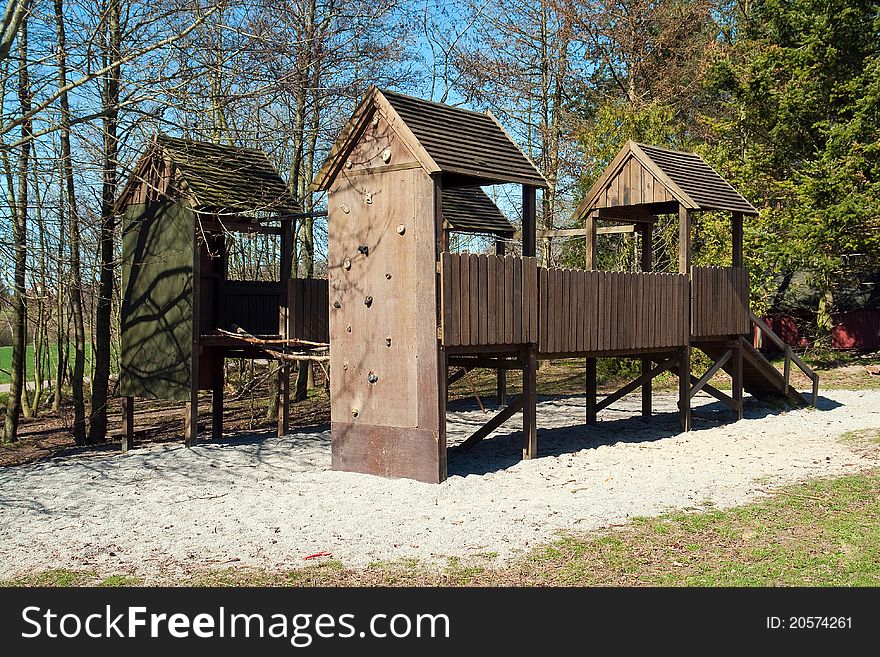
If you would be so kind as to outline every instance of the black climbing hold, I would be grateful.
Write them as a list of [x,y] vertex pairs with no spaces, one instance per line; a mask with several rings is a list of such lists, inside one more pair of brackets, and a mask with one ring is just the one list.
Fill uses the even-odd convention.
[[368,308],[372,306],[373,301],[373,297],[371,296],[366,296],[364,300],[364,303]]
[[372,384],[376,383],[378,381],[378,377],[373,372],[369,372],[368,377],[368,382]]
[[339,309],[337,308],[341,308],[341,305],[339,301],[337,300],[333,302],[333,307]]
[[366,245],[359,245],[357,250],[365,256],[369,256],[369,247]]

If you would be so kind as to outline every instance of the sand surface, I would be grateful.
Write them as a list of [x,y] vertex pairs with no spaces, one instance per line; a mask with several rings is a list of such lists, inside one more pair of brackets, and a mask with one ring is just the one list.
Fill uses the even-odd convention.
[[[0,578],[50,568],[91,568],[102,574],[133,572],[152,580],[183,570],[244,565],[277,570],[305,565],[304,557],[323,551],[351,566],[410,557],[441,564],[447,556],[492,558],[500,562],[554,538],[560,530],[587,531],[670,510],[734,506],[768,494],[774,487],[809,478],[857,472],[877,464],[837,438],[847,431],[880,427],[880,391],[832,391],[823,393],[818,409],[778,412],[747,399],[745,420],[731,424],[729,411],[702,394],[695,398],[694,431],[679,434],[674,396],[655,397],[655,418],[642,419],[637,394],[601,414],[599,427],[583,427],[584,403],[582,397],[542,399],[538,407],[539,459],[519,462],[521,421],[518,415],[467,454],[449,453],[449,481],[439,486],[330,471],[330,430],[276,437],[267,434],[230,437],[189,449],[174,445],[137,448],[125,455],[72,456],[25,466],[0,468]],[[488,418],[479,411],[461,406],[448,414],[449,445],[461,441]]]

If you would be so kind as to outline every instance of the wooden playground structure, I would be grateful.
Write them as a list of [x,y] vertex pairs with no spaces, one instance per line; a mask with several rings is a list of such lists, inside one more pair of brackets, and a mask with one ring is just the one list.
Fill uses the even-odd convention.
[[[275,358],[283,365],[279,433],[286,432],[290,364],[300,359],[329,361],[333,469],[441,483],[447,476],[446,412],[448,384],[474,368],[497,369],[500,411],[455,449],[468,450],[521,410],[523,459],[537,456],[536,376],[539,359],[582,358],[585,363],[586,424],[595,424],[598,412],[634,391],[641,391],[643,415],[651,415],[652,380],[666,370],[678,375],[680,426],[690,430],[692,397],[703,390],[742,417],[744,389],[759,399],[778,399],[797,406],[807,402],[788,382],[792,362],[812,379],[811,401],[815,404],[819,378],[787,347],[783,374],[754,349],[748,337],[755,326],[775,342],[779,339],[750,311],[748,275],[743,263],[743,219],[758,212],[698,155],[628,142],[579,205],[575,218],[584,227],[543,232],[536,229],[536,190],[549,184],[494,117],[373,88],[363,98],[312,184],[328,195],[328,281],[291,280],[292,225],[301,212],[265,156],[257,152],[159,137],[149,148],[118,203],[126,217],[124,239],[121,390],[126,397],[124,442],[132,437],[132,397],[187,400],[187,445],[196,440],[198,390],[213,389],[212,436],[222,433],[223,358]],[[226,275],[225,234],[231,231],[265,232],[281,237],[279,281],[232,281]],[[732,243],[730,267],[696,267],[691,264],[691,217],[702,210],[729,213]],[[607,233],[637,233],[642,253],[639,271],[616,272],[596,270],[596,239]],[[540,268],[535,256],[537,238],[574,237],[585,239],[585,269]],[[619,356],[639,359],[641,375],[613,394],[597,399],[596,359]],[[679,228],[677,272],[653,272],[652,251],[657,217],[677,215]],[[522,229],[518,233],[481,187],[511,183],[522,186]],[[450,253],[450,234],[467,231],[497,238],[494,254]],[[522,394],[507,399],[506,371],[522,370]],[[693,374],[691,353],[698,348],[714,363],[704,374]],[[708,384],[722,369],[731,376],[731,395]],[[507,254],[507,243],[521,237],[521,255]]]

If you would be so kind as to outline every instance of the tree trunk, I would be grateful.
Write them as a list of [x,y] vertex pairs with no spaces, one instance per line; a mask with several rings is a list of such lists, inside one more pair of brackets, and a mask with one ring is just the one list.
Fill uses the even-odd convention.
[[[85,347],[86,340],[83,317],[82,284],[80,261],[80,223],[77,208],[73,170],[71,156],[71,130],[68,94],[62,91],[59,98],[61,113],[61,128],[60,133],[63,173],[68,214],[68,234],[70,262],[70,297],[71,311],[74,330],[74,361],[71,382],[74,407],[74,420],[73,435],[77,445],[87,444],[84,391]],[[57,30],[58,49],[57,60],[59,89],[63,89],[67,84],[65,25],[63,11],[63,0],[54,0],[54,5]]]
[[[100,253],[100,275],[96,308],[93,358],[94,362],[94,372],[91,384],[91,402],[89,432],[89,442],[93,444],[102,442],[106,439],[108,386],[111,355],[111,327],[114,273],[114,263],[113,252],[115,225],[114,203],[117,190],[117,158],[118,144],[117,131],[120,67],[116,66],[105,76],[102,96],[103,122],[103,179],[101,204]],[[102,66],[106,67],[120,58],[121,37],[120,16],[120,0],[108,0],[105,41]]]
[[[11,379],[4,429],[4,442],[12,442],[18,439],[17,433],[22,405],[22,395],[26,374],[26,353],[27,309],[25,297],[27,254],[27,223],[32,121],[26,120],[21,123],[21,143],[18,162],[18,189],[17,206],[13,219],[13,238],[15,250],[14,265],[14,288],[12,302],[13,321]],[[24,17],[19,30],[19,76],[18,93],[22,115],[27,115],[31,107],[31,95],[28,64],[28,16]]]

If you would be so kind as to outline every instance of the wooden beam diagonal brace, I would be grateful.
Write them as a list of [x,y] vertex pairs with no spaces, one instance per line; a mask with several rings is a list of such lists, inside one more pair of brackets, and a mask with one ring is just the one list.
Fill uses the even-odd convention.
[[613,394],[607,396],[597,403],[595,410],[597,412],[606,408],[642,386],[643,383],[651,380],[663,372],[673,368],[679,361],[675,358],[671,358],[662,362],[654,367],[649,371],[645,373]]
[[[725,404],[733,410],[737,412],[742,404],[728,395],[707,383],[703,386],[703,391]],[[692,375],[691,378],[691,382],[695,384],[698,380],[697,377]]]
[[453,449],[457,452],[466,452],[473,448],[476,444],[485,438],[523,408],[523,399],[521,395],[515,398],[507,407],[494,416],[463,442]]
[[733,355],[733,351],[731,349],[727,349],[722,355],[692,387],[688,394],[688,400],[692,399],[695,395],[703,389],[717,372],[722,368]]

